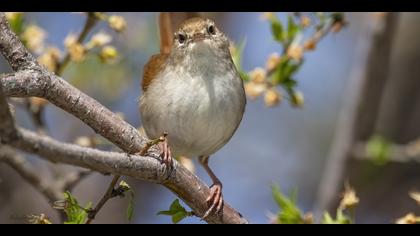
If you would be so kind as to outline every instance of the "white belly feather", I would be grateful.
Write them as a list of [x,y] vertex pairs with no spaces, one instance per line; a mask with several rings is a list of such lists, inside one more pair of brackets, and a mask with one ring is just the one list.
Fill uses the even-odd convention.
[[[140,107],[143,125],[149,138],[158,138],[164,131],[168,132],[168,141],[171,149],[174,155],[185,155],[189,157],[212,154],[226,144],[233,134],[241,121],[245,105],[245,96],[241,79],[237,75],[237,73],[228,73],[223,75],[212,73],[206,73],[193,77],[188,73],[181,71],[176,72],[172,71],[166,71],[160,75],[148,89],[144,95],[140,98]],[[208,72],[212,72],[210,67]]]

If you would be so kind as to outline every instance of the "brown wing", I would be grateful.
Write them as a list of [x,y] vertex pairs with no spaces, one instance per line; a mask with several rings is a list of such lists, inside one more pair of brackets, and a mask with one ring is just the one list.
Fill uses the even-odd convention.
[[151,57],[144,67],[144,71],[143,75],[142,86],[143,91],[146,91],[148,86],[151,82],[154,78],[155,79],[159,71],[161,70],[169,55],[167,54],[158,54],[151,56]]

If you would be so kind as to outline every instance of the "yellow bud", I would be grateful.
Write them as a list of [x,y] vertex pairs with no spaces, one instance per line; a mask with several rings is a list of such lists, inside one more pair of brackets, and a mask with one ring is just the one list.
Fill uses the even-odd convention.
[[118,52],[115,47],[111,46],[106,46],[104,47],[103,47],[99,55],[102,61],[105,62],[111,62],[118,57]]
[[25,42],[27,47],[31,50],[36,53],[40,53],[43,50],[44,46],[44,41],[46,37],[46,32],[40,27],[36,25],[30,25],[25,29],[21,36],[23,41]]
[[301,18],[301,22],[300,22],[302,26],[302,27],[306,28],[306,27],[310,26],[311,22],[311,19],[307,16],[303,15]]
[[68,48],[68,50],[71,60],[75,62],[81,62],[85,59],[87,50],[86,49],[82,44],[78,43],[72,43]]
[[109,26],[113,29],[118,32],[121,32],[125,30],[127,26],[127,24],[125,20],[122,16],[115,15],[111,15],[108,19]]
[[66,48],[68,48],[73,45],[77,42],[77,38],[75,34],[74,33],[70,33],[69,36],[68,34],[64,40],[64,44]]
[[45,214],[41,214],[39,215],[30,215],[28,216],[28,220],[30,224],[52,224],[52,222],[47,218]]
[[343,210],[348,209],[350,209],[358,205],[359,201],[359,198],[357,197],[355,192],[353,188],[352,188],[348,185],[346,185],[345,192],[344,192],[342,200],[341,200],[339,208]]
[[100,32],[92,36],[91,40],[87,43],[87,48],[101,47],[111,42],[112,38],[109,34],[102,32]]
[[420,217],[416,217],[413,213],[408,213],[408,214],[403,217],[402,217],[398,219],[397,218],[396,224],[415,224],[420,222]]
[[291,100],[291,104],[296,107],[302,107],[304,104],[304,98],[303,94],[299,91],[294,91],[296,92],[293,92]]
[[267,90],[265,94],[264,101],[266,106],[268,107],[272,107],[276,106],[280,103],[281,99],[281,94],[274,88]]
[[263,68],[257,67],[248,74],[250,74],[250,78],[252,82],[257,83],[264,83],[266,78],[266,72]]
[[274,17],[275,17],[274,13],[272,12],[264,12],[261,17],[263,20],[270,20]]
[[277,53],[272,53],[269,57],[266,63],[266,68],[269,72],[270,71],[276,68],[280,62],[281,58],[279,54]]
[[53,72],[55,71],[61,56],[61,53],[59,49],[55,47],[50,47],[46,49],[46,50],[38,59],[39,63],[45,66],[49,71]]
[[315,50],[316,46],[316,42],[315,40],[311,38],[312,39],[308,39],[304,44],[304,49],[309,51],[310,50]]
[[287,55],[291,58],[298,61],[302,59],[303,55],[303,49],[301,45],[297,44],[293,44],[291,45],[290,45],[287,51]]
[[23,15],[23,13],[21,12],[5,12],[6,19],[9,21],[14,21],[19,17]]
[[82,137],[78,137],[74,142],[76,144],[83,147],[90,147],[94,146],[94,145],[91,138],[84,136],[80,136]]
[[244,85],[246,95],[251,99],[255,99],[259,96],[263,94],[266,90],[267,89],[267,85],[265,83],[261,84],[261,83],[259,84],[255,83],[251,81],[251,82],[246,83],[245,86]]

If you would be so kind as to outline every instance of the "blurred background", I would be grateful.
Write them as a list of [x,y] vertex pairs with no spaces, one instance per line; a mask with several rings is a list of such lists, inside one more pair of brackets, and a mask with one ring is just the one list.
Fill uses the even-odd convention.
[[[269,215],[278,213],[278,207],[272,197],[271,186],[276,184],[286,193],[298,189],[297,205],[305,212],[313,211],[316,217],[324,208],[334,212],[346,181],[354,188],[360,199],[356,212],[356,223],[391,223],[409,212],[420,213],[420,209],[408,195],[409,191],[418,189],[420,184],[420,166],[414,161],[389,161],[385,164],[378,165],[371,161],[354,157],[353,147],[370,140],[373,135],[379,134],[392,144],[405,145],[417,139],[420,133],[420,80],[419,75],[420,47],[417,43],[420,33],[417,23],[420,18],[419,13],[396,13],[384,16],[376,13],[345,13],[347,24],[340,32],[328,35],[320,41],[315,50],[305,54],[305,61],[295,78],[298,82],[297,89],[304,94],[305,100],[303,107],[297,109],[284,100],[279,106],[267,107],[262,97],[248,102],[242,123],[231,141],[210,159],[210,164],[224,185],[224,199],[253,223],[270,223]],[[122,33],[116,33],[100,21],[91,32],[104,31],[112,36],[112,43],[119,52],[118,61],[109,65],[104,64],[95,56],[88,56],[83,63],[70,63],[62,77],[115,112],[120,112],[129,123],[136,127],[142,126],[136,101],[141,94],[140,83],[143,66],[151,56],[159,51],[158,13],[115,13],[124,17],[128,28]],[[256,67],[264,66],[268,56],[274,52],[281,52],[281,47],[273,39],[269,22],[262,20],[261,13],[200,13],[215,20],[219,28],[235,42],[246,41],[242,56],[242,70],[250,71]],[[20,216],[44,213],[54,222],[58,222],[58,214],[49,204],[47,200],[8,166],[0,164],[0,223],[24,223]],[[163,187],[123,177],[135,191],[135,211],[132,223],[171,223],[170,217],[157,215],[157,211],[166,210],[176,197]],[[70,32],[80,32],[85,20],[85,15],[74,13],[25,13],[25,19],[43,28],[46,32],[45,45],[53,45],[64,51],[63,41]],[[61,141],[74,142],[78,137],[95,135],[91,129],[80,121],[49,104],[44,112],[49,135]],[[111,178],[94,172],[73,189],[73,193],[82,204],[90,201],[96,203],[105,191]],[[95,223],[128,223],[126,216],[127,198],[110,200],[95,219]],[[19,124],[30,129],[34,127],[27,113],[22,109],[17,108],[16,115]],[[46,173],[50,165],[34,156],[27,155],[29,161],[39,169],[40,173]],[[208,176],[194,159],[196,174],[210,184]],[[10,67],[0,58],[0,72],[8,72]],[[202,223],[198,218],[190,217],[181,223]],[[287,13],[278,13],[279,20],[285,20]],[[71,167],[59,166],[65,170]]]

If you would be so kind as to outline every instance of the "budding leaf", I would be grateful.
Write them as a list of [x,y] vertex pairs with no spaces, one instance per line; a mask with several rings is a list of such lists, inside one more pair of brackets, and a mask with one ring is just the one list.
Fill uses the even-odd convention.
[[274,18],[271,18],[271,28],[272,34],[274,39],[279,42],[282,43],[284,42],[284,32],[282,24],[276,17],[272,17]]
[[379,165],[382,165],[386,164],[389,159],[392,150],[392,145],[390,141],[383,137],[378,135],[376,135],[369,139],[369,140],[366,146],[366,148],[367,156],[373,158],[374,162]]
[[278,214],[278,223],[283,224],[300,224],[304,223],[304,219],[302,214],[300,210],[296,205],[296,201],[292,198],[296,198],[295,194],[290,198],[284,195],[277,186],[273,186],[272,191],[273,197],[280,209],[279,213]]
[[129,200],[127,208],[127,212],[126,213],[128,221],[131,221],[133,217],[134,213],[134,192],[131,188],[126,182],[122,180],[119,184],[119,187],[122,191],[122,193],[128,192],[129,194]]
[[299,32],[300,28],[298,24],[296,24],[296,23],[292,16],[289,15],[287,18],[287,37],[291,42],[298,32]]
[[245,81],[249,81],[249,76],[242,68],[242,56],[246,41],[245,39],[244,39],[240,41],[239,47],[236,47],[231,50],[232,58],[233,61],[238,71],[241,78]]
[[24,18],[23,14],[16,14],[13,18],[9,20],[9,23],[12,30],[15,34],[19,35],[23,32],[24,24]]
[[92,204],[88,203],[84,208],[80,206],[76,198],[68,191],[67,190],[64,194],[66,203],[67,203],[65,208],[64,209],[65,212],[67,217],[67,221],[64,222],[64,224],[83,224],[87,221],[86,220],[88,214],[86,210],[84,209],[88,209],[91,208]]
[[186,217],[191,216],[194,214],[191,212],[186,211],[186,209],[179,203],[179,199],[175,199],[177,200],[174,200],[170,207],[170,209],[166,211],[162,211],[158,212],[158,215],[165,215],[172,216],[172,222],[176,224]]
[[333,219],[331,215],[327,212],[325,212],[321,223],[324,224],[350,224],[351,222],[350,218],[345,215],[342,210],[337,210],[337,212],[336,219]]

